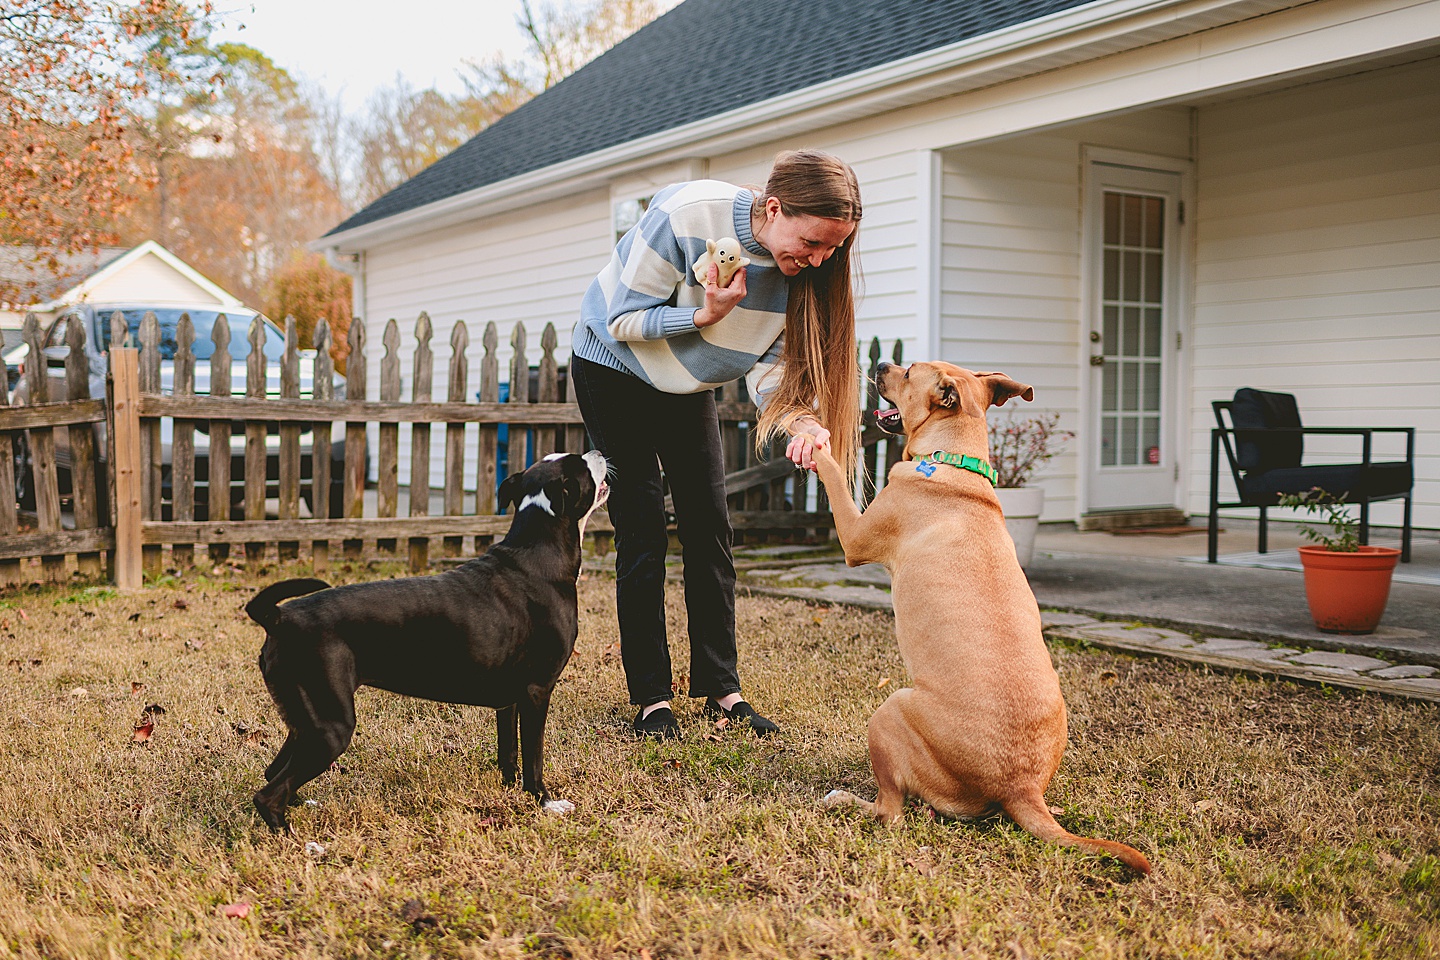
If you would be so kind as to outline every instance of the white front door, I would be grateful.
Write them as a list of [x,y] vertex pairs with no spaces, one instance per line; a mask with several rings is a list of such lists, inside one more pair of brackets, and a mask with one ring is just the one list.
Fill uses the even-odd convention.
[[1176,374],[1181,188],[1181,173],[1094,161],[1088,163],[1085,227],[1087,247],[1086,353],[1089,365],[1086,512],[1175,506],[1178,501]]

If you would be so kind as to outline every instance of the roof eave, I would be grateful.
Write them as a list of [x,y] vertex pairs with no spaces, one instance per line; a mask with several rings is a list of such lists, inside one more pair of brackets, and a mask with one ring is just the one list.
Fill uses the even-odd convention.
[[[715,153],[881,111],[901,102],[916,103],[971,76],[1003,69],[1020,76],[1027,61],[1047,70],[1056,54],[1145,30],[1165,21],[1189,19],[1229,7],[1244,7],[1251,16],[1257,6],[1290,7],[1291,0],[1149,0],[1101,0],[852,74],[565,161],[322,237],[308,244],[311,250],[360,251],[374,245],[608,184],[618,168],[640,159],[655,164],[694,155],[698,146]],[[854,101],[868,98],[872,101],[862,107]]]

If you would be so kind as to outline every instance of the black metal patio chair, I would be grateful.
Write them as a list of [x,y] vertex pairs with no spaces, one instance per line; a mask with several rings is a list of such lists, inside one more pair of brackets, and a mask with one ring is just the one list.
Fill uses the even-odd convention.
[[[1211,430],[1208,561],[1218,561],[1218,510],[1242,507],[1259,509],[1258,552],[1267,553],[1267,512],[1283,494],[1304,492],[1317,487],[1360,506],[1359,542],[1368,543],[1370,502],[1404,498],[1401,561],[1410,562],[1415,427],[1302,427],[1295,396],[1241,387],[1230,401],[1211,401],[1218,427]],[[1302,465],[1304,435],[1358,435],[1362,449],[1359,463]],[[1373,436],[1382,433],[1403,433],[1406,438],[1405,461],[1373,461]],[[1239,498],[1228,502],[1220,501],[1220,452],[1223,446]]]

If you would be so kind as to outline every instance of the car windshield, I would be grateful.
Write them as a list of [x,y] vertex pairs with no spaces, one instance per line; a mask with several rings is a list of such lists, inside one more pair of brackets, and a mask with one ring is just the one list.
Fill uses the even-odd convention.
[[[130,338],[138,342],[140,325],[146,313],[154,313],[159,323],[161,336],[160,351],[162,360],[173,360],[177,349],[176,330],[181,314],[189,313],[194,328],[195,336],[193,351],[196,360],[208,360],[215,350],[211,335],[216,318],[223,313],[227,316],[231,329],[230,352],[232,359],[242,359],[249,354],[248,328],[255,314],[248,311],[229,311],[197,309],[134,308],[120,310],[127,322]],[[265,338],[262,350],[267,360],[279,360],[284,356],[284,335],[268,321],[264,326]],[[102,311],[99,325],[105,350],[110,343],[110,311]]]

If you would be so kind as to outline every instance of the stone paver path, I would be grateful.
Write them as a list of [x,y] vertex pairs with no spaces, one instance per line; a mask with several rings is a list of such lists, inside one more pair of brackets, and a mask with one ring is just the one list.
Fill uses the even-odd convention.
[[1134,653],[1157,655],[1251,673],[1347,687],[1440,702],[1440,670],[1430,665],[1396,664],[1374,657],[1326,651],[1303,651],[1253,640],[1219,637],[1196,637],[1178,631],[1136,623],[1104,621],[1079,614],[1042,611],[1042,621],[1047,635]]
[[[1282,643],[1218,636],[1203,636],[1139,622],[1108,621],[1077,613],[1041,611],[1045,635],[1132,653],[1167,657],[1224,669],[1440,702],[1440,669],[1427,665],[1388,661],[1380,658],[1340,652],[1295,649]],[[783,548],[747,551],[753,562],[740,574],[740,591],[892,611],[888,576],[878,564],[849,569],[844,563],[791,555]]]

